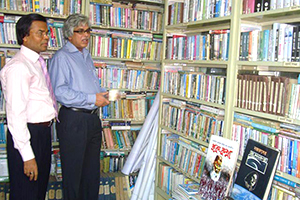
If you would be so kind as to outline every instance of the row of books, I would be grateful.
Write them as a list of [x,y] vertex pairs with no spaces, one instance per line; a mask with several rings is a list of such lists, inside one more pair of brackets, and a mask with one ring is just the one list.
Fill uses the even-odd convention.
[[231,1],[229,0],[188,0],[183,2],[179,1],[171,1],[169,5],[168,6],[168,25],[172,25],[176,24],[189,22],[196,21],[213,18],[220,17],[229,16],[231,13]]
[[190,98],[219,104],[224,104],[225,102],[226,76],[215,75],[207,74],[200,72],[176,71],[172,69],[167,69],[164,74],[164,82],[163,86],[162,91],[169,94],[178,95],[186,98]]
[[[12,44],[17,45],[16,26],[16,24],[20,16],[0,15],[0,44]],[[48,37],[49,35],[48,47],[62,47],[65,43],[65,42],[62,31],[63,23],[58,21],[54,21],[53,19],[48,19],[47,22],[49,30]]]
[[92,56],[129,59],[154,60],[160,60],[162,55],[162,50],[161,52],[162,44],[162,39],[156,37],[151,34],[133,32],[129,33],[113,31],[93,30],[92,33],[89,46],[89,50]]
[[135,175],[126,176],[122,174],[119,172],[115,173],[101,173],[100,175],[99,194],[98,199],[105,200],[129,200],[131,197],[133,189],[137,179],[137,176]]
[[172,192],[172,198],[175,200],[192,200],[190,199],[197,200],[201,200],[201,198],[199,194],[198,196],[199,184],[197,183],[191,183],[187,184],[179,184],[175,190],[173,194]]
[[0,43],[3,44],[17,44],[16,29],[16,24],[20,17],[21,16],[5,15],[1,13],[0,14]]
[[300,195],[299,191],[300,189],[300,185],[292,181],[288,180],[285,178],[275,175],[272,186],[272,189],[270,193],[270,200],[279,200],[298,199],[296,200],[300,199]]
[[68,1],[58,0],[55,1],[51,0],[21,0],[23,1],[15,0],[2,0],[0,4],[0,9],[6,10],[17,11],[32,12],[49,14],[56,15],[68,15],[76,13],[81,13],[81,8],[82,4],[81,0],[66,0]]
[[62,30],[63,24],[63,22],[55,21],[51,19],[48,19],[47,22],[49,30],[49,38],[48,47],[59,47],[57,48],[63,47],[66,42],[64,38]]
[[[161,184],[161,188],[169,194],[171,192],[175,199],[206,199],[211,200],[224,199],[245,199],[249,197],[251,199],[260,199],[265,200],[273,196],[270,192],[272,182],[275,174],[275,170],[280,156],[280,151],[263,144],[250,139],[248,140],[242,160],[239,166],[239,171],[235,173],[238,150],[238,144],[234,141],[217,136],[212,136],[210,139],[209,146],[207,150],[205,161],[199,185],[192,183],[183,183],[182,188],[172,188],[172,174],[179,173],[169,165],[160,164],[159,172],[162,178],[159,182]],[[283,179],[274,177],[279,182],[283,182]],[[176,141],[176,136],[172,139],[170,138],[171,142]],[[182,190],[186,194],[178,193],[178,190]],[[191,144],[187,147],[194,148]],[[282,198],[272,198],[275,199],[284,199]],[[297,184],[294,188],[298,188]]]
[[148,96],[145,94],[127,94],[125,99],[122,99],[112,102],[108,105],[104,107],[102,107],[102,111],[100,114],[100,118],[105,119],[122,119],[130,121],[143,121],[145,118],[153,102],[153,96]]
[[288,117],[292,119],[299,119],[300,113],[300,104],[299,100],[300,92],[299,94],[300,86],[297,79],[290,78],[286,77],[268,76],[258,75],[238,75],[238,82],[237,93],[236,106],[240,108],[263,112]]
[[[246,145],[249,138],[262,143],[269,146],[274,147],[281,150],[281,155],[277,169],[283,172],[299,178],[300,178],[300,161],[298,153],[300,146],[300,141],[299,132],[288,128],[289,126],[285,124],[281,125],[278,123],[267,120],[262,119],[239,114],[235,114],[232,135],[232,139],[238,141],[240,150],[240,155],[242,155],[244,151]],[[297,128],[300,129],[299,125]]]
[[100,82],[100,86],[104,88],[111,88],[135,90],[158,90],[160,83],[160,69],[157,68],[157,70],[142,68],[142,65],[139,66],[139,68],[132,68],[129,64],[123,63],[112,65],[108,63],[106,65],[97,68],[98,72],[98,77]]
[[93,25],[99,25],[109,27],[115,27],[131,29],[139,29],[148,31],[161,32],[162,28],[163,8],[159,6],[149,5],[138,3],[134,4],[130,3],[126,3],[112,2],[112,4],[107,5],[99,3],[90,2],[90,20]]
[[224,121],[224,110],[215,109],[215,108],[207,106],[197,104],[187,103],[183,101],[172,99],[164,99],[162,107],[162,112],[165,117],[163,121],[162,120],[162,125],[170,128],[185,136],[197,139],[203,141],[208,142],[211,135],[223,135]]
[[188,178],[187,177],[170,166],[163,163],[159,163],[159,168],[158,166],[159,173],[158,171],[160,180],[158,181],[159,185],[158,186],[164,191],[171,196],[174,192],[179,184],[185,184],[194,183],[194,181],[192,179]]
[[171,163],[177,170],[179,169],[183,172],[191,177],[198,179],[200,178],[203,170],[206,153],[204,147],[201,147],[197,144],[183,138],[175,134],[163,134],[162,136],[161,157],[165,160]]
[[[99,190],[99,194],[98,198],[102,200],[129,200],[137,178],[136,175],[134,175],[126,176],[118,172],[119,173],[101,173],[100,176]],[[49,182],[45,200],[63,200],[62,182],[53,180],[50,180]],[[9,200],[9,183],[0,183],[0,196],[1,198],[1,194],[7,195],[5,196],[7,197],[2,200]]]
[[294,1],[288,0],[243,0],[243,14],[247,14],[256,12],[260,12],[269,10],[273,10],[291,7],[296,7],[300,6],[300,1],[298,0],[292,0]]
[[[103,121],[102,125],[103,127],[103,131],[102,140],[103,142],[102,149],[131,149],[136,139],[139,132],[140,127],[132,126],[131,128],[130,122],[109,122]],[[117,123],[119,125],[113,125]]]
[[189,36],[183,35],[172,35],[167,38],[167,43],[166,58],[174,60],[174,59],[179,60],[224,60],[224,61],[228,60],[229,38],[230,34],[229,30],[211,30],[207,33],[202,33],[194,35]]
[[100,173],[105,173],[118,172],[122,170],[124,165],[127,158],[128,157],[124,154],[122,153],[116,154],[118,153],[112,154],[108,154],[105,152],[101,151],[100,160]]
[[295,25],[280,23],[275,23],[272,25],[272,29],[261,30],[260,27],[251,28],[257,30],[244,31],[241,33],[240,44],[240,60],[253,61],[267,61],[290,62],[298,62],[299,60],[300,51],[299,46],[300,42],[299,37],[300,37],[299,30],[299,26]]

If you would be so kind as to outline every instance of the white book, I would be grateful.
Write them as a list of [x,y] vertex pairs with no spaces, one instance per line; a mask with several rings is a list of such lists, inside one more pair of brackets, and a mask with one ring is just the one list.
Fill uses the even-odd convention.
[[224,17],[225,15],[225,7],[226,1],[224,0],[221,1],[220,11],[218,12],[220,12],[219,17]]
[[189,5],[190,1],[189,0],[185,0],[184,3],[184,9],[183,22],[186,23],[188,22],[189,10]]
[[279,24],[278,39],[278,55],[277,59],[278,62],[282,62],[284,59],[284,43],[285,33],[285,29],[287,25],[288,24]]
[[287,59],[288,55],[288,37],[289,25],[287,25],[284,30],[284,39],[283,54],[283,61],[288,61],[288,57]]
[[203,9],[204,3],[205,0],[200,0],[200,4],[199,9],[197,13],[197,20],[202,20],[203,11],[204,7]]
[[8,44],[13,44],[12,40],[13,42],[13,30],[14,32],[12,25],[12,23],[7,23],[7,27],[8,33],[7,38],[8,36],[7,40],[8,38]]
[[268,51],[267,60],[270,61],[271,61],[271,57],[273,52],[272,53],[273,47],[273,32],[271,29],[269,32],[269,38]]
[[182,56],[183,46],[183,37],[179,37],[178,40],[179,40],[178,45],[178,60],[182,60]]
[[210,13],[211,5],[210,7],[211,3],[212,0],[206,0],[206,6],[205,10],[206,8],[205,19],[209,19],[210,17]]
[[15,23],[11,23],[12,25],[12,32],[13,44],[17,44],[18,42],[17,43],[16,29],[16,24]]
[[293,2],[292,6],[299,6],[300,4],[300,0],[293,0]]
[[276,48],[278,48],[278,40],[277,42],[278,37],[279,23],[275,23],[273,24],[272,33],[272,45],[271,56],[271,60],[269,61],[277,61]]
[[286,59],[287,57],[286,61],[288,62],[291,62],[292,55],[292,51],[293,35],[293,30],[294,26],[290,25],[288,25],[286,29],[287,29],[287,56]]
[[284,7],[290,7],[291,5],[291,0],[284,0]]
[[276,5],[276,9],[279,9],[284,7],[284,0],[277,0]]
[[191,21],[196,21],[197,19],[196,20],[197,12],[198,4],[198,0],[190,0],[193,1],[192,11],[191,16]]
[[271,10],[273,10],[277,9],[277,0],[271,0],[270,7]]
[[249,61],[257,61],[258,45],[258,40],[259,30],[255,30],[253,31],[252,32],[252,39],[251,52],[251,56],[249,57]]

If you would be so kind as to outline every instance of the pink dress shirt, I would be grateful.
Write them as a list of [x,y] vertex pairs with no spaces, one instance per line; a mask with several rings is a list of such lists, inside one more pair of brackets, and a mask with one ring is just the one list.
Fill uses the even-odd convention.
[[35,157],[30,142],[30,134],[26,123],[37,123],[51,121],[55,116],[55,111],[53,104],[41,67],[40,63],[38,59],[40,55],[26,47],[22,45],[20,50],[3,68],[0,73],[2,88],[6,102],[6,112],[8,127],[12,135],[14,143],[14,147],[19,151],[22,157],[23,161],[27,161]]

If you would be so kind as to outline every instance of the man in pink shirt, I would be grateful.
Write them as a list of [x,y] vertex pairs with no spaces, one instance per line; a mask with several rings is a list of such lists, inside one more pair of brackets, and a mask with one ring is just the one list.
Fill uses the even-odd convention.
[[56,111],[54,107],[54,101],[51,97],[45,76],[45,71],[43,72],[41,63],[40,52],[46,52],[49,38],[47,23],[45,18],[38,14],[30,14],[20,18],[16,25],[17,38],[19,46],[21,45],[20,51],[7,63],[1,71],[0,75],[2,87],[6,103],[6,111],[8,128],[7,139],[7,149],[8,165],[10,180],[10,200],[44,200],[47,188],[50,170],[51,156],[51,124],[56,115]]

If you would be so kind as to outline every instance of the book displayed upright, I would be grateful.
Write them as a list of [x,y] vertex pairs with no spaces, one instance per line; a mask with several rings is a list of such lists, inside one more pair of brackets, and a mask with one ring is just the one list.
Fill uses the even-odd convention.
[[270,191],[272,183],[275,173],[280,154],[280,150],[265,145],[249,138],[246,147],[240,166],[233,188],[231,196],[234,200],[244,200],[248,199],[259,200],[266,200]]
[[200,181],[199,194],[202,199],[210,200],[214,200],[221,199],[227,195],[229,191],[232,182],[232,178],[236,163],[238,155],[238,146],[237,142],[218,136],[212,135],[210,139],[209,146],[205,162],[204,170]]

